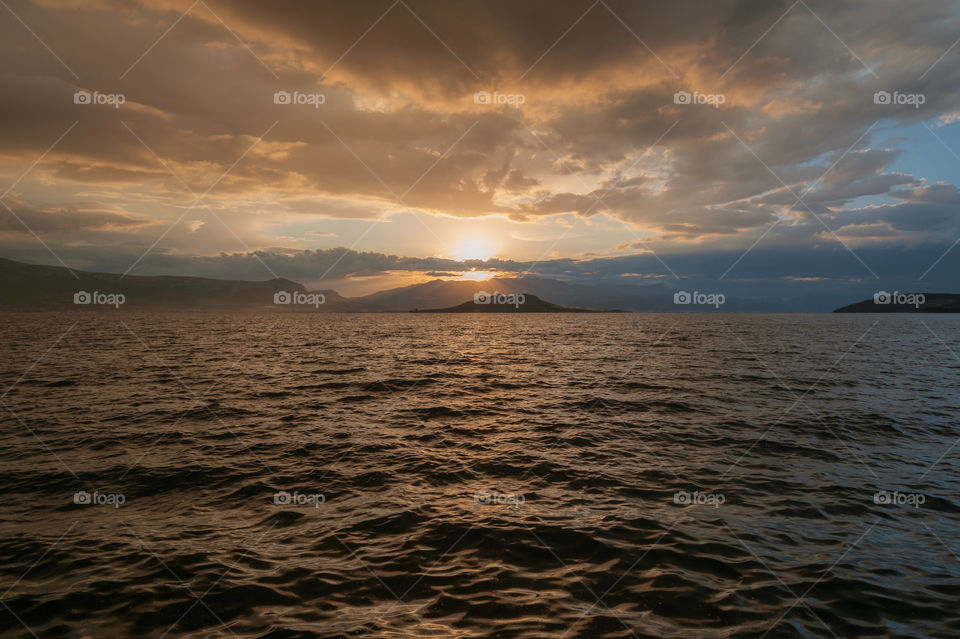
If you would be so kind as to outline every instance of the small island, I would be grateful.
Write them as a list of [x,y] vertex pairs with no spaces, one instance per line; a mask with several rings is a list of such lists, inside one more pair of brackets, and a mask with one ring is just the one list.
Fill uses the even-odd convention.
[[960,294],[940,293],[889,293],[883,292],[875,295],[873,299],[868,299],[834,310],[833,313],[960,313]]
[[609,311],[559,306],[528,293],[520,294],[477,294],[474,299],[452,307],[433,309],[416,309],[409,311],[413,313],[589,313],[620,312],[622,311]]

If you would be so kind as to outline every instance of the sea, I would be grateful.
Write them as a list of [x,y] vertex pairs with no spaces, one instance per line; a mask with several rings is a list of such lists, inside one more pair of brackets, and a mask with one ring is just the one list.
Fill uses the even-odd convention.
[[408,638],[682,638],[960,637],[960,316],[938,315],[524,314],[146,314],[122,312],[0,313],[0,637]]

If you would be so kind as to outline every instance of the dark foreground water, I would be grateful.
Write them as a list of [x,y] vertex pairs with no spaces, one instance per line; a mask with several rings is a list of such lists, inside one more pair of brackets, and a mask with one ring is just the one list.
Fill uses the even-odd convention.
[[219,315],[0,314],[0,633],[10,637],[952,637],[960,636],[960,463],[960,317],[657,315],[485,316],[359,315],[223,316]]

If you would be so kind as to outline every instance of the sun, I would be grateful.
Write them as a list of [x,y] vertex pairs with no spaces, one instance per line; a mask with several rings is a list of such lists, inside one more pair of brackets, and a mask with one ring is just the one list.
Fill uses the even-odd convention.
[[472,270],[461,273],[457,278],[457,280],[464,281],[486,281],[490,279],[498,277],[498,271],[482,270],[470,269]]
[[494,250],[490,243],[482,238],[469,238],[458,242],[453,251],[452,256],[455,259],[460,261],[471,260],[489,260],[494,254]]

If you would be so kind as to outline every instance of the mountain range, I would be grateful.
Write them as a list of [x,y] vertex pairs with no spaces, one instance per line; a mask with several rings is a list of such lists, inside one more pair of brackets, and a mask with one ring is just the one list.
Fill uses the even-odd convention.
[[[0,258],[0,309],[29,311],[102,309],[106,307],[130,310],[256,310],[290,312],[397,312],[446,309],[472,300],[478,294],[527,295],[558,307],[595,310],[608,309],[644,312],[681,312],[719,309],[673,303],[676,289],[659,284],[641,285],[617,284],[594,285],[572,284],[553,279],[530,277],[499,277],[481,281],[438,279],[419,284],[389,289],[358,297],[345,297],[331,289],[309,290],[302,284],[282,278],[263,281],[228,280],[180,276],[147,276],[79,271],[57,266],[36,265]],[[720,311],[739,312],[784,310],[774,302],[762,303],[728,299]]]
[[[483,295],[524,295],[534,298],[541,312],[560,312],[574,310],[615,310],[633,312],[823,312],[831,309],[810,304],[805,298],[751,300],[726,297],[719,304],[710,296],[662,284],[574,283],[539,277],[499,277],[481,281],[440,279],[356,297],[346,297],[331,289],[309,290],[302,284],[283,278],[261,281],[230,280],[182,276],[147,276],[79,271],[57,266],[36,265],[0,258],[0,309],[29,311],[102,309],[106,307],[128,310],[253,310],[283,312],[387,312],[430,311],[457,312],[458,304],[471,312],[475,310],[463,304]],[[864,304],[851,311],[869,311],[872,306]]]

